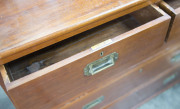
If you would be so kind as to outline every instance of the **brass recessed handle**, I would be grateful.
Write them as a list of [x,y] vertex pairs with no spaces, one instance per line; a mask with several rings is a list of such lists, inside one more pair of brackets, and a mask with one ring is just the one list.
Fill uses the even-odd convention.
[[106,56],[101,58],[101,59],[95,61],[87,65],[84,69],[84,75],[88,76],[96,74],[103,70],[104,70],[116,64],[115,63],[115,62],[118,58],[118,53],[114,52],[115,53],[112,53]]
[[93,101],[89,103],[82,107],[84,108],[81,109],[90,109],[102,102],[104,100],[104,96],[102,96]]
[[163,84],[165,85],[171,82],[176,79],[177,74],[176,76],[176,74],[173,74],[168,77],[164,79]]

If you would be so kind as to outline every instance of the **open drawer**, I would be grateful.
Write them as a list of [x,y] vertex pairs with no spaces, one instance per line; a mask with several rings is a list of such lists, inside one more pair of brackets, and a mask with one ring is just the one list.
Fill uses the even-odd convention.
[[93,90],[99,88],[117,77],[121,76],[124,72],[120,72],[135,64],[141,61],[149,56],[159,48],[163,45],[166,34],[169,24],[170,20],[170,16],[168,15],[156,6],[152,5],[139,10],[109,22],[60,42],[29,55],[8,63],[0,67],[1,73],[8,92],[15,105],[19,109],[27,109],[31,108],[43,109],[47,109],[55,107],[60,107],[67,103],[79,97],[82,97],[89,93]]
[[174,37],[180,37],[180,0],[165,0],[161,2],[160,3],[160,7],[172,17],[171,20],[170,26],[169,29],[166,40],[170,39],[169,40],[176,38]]

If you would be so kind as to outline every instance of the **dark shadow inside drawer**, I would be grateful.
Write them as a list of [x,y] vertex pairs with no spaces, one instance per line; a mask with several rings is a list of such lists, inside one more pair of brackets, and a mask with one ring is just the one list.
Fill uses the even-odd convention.
[[165,2],[169,4],[172,8],[176,9],[180,7],[180,0],[164,0]]
[[88,49],[94,45],[106,40],[111,39],[117,36],[136,28],[137,27],[156,19],[162,16],[162,14],[157,11],[157,10],[150,6],[139,10],[132,13],[116,19],[94,28],[69,38],[50,46],[33,53],[13,61],[6,64],[4,64],[11,82],[12,81],[13,81],[27,75],[32,73],[49,66],[60,61],[76,54],[87,49]]

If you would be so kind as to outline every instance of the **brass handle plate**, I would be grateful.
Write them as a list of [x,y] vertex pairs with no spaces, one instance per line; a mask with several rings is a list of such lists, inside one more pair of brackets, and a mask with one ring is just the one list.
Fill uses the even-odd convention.
[[87,76],[93,75],[99,73],[99,72],[108,68],[114,65],[115,65],[115,63],[118,58],[118,53],[114,52],[115,53],[112,53],[106,56],[101,58],[101,59],[95,61],[87,65],[84,69],[84,75]]
[[84,108],[81,109],[90,109],[102,102],[104,100],[104,96],[102,96],[93,101],[89,103],[82,107]]
[[163,84],[165,85],[171,82],[176,79],[176,74],[173,74],[171,75],[165,79],[164,78]]

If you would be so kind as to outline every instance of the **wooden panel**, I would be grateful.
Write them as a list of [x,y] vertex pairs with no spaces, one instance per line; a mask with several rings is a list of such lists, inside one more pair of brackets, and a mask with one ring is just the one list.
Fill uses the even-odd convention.
[[[159,94],[171,87],[177,83],[180,83],[180,61],[174,61],[174,57],[180,55],[180,46],[179,41],[180,43],[180,37],[176,38],[176,40],[173,40],[168,43],[166,43],[160,51],[150,58],[149,59],[155,61],[153,62],[146,60],[149,63],[149,67],[148,65],[146,70],[146,68],[139,67],[140,70],[138,71],[147,72],[145,71],[153,73],[157,71],[157,75],[160,71],[162,73],[159,75],[163,76],[164,74],[164,77],[160,79],[156,79],[159,77],[157,76],[155,76],[153,81],[145,83],[145,85],[142,85],[137,88],[133,91],[124,95],[118,99],[112,104],[109,105],[105,108],[115,109],[121,107],[123,107],[123,109],[130,109],[128,108],[136,109],[141,105]],[[151,66],[154,62],[154,68],[151,67]],[[147,63],[146,65],[141,65],[144,67],[146,67]],[[162,64],[163,62],[163,66]]]
[[[78,54],[46,68],[13,82],[8,85],[8,91],[17,108],[21,109],[36,108],[41,109],[50,108],[58,106],[63,106],[67,101],[72,100],[101,86],[102,85],[112,81],[115,78],[123,74],[121,71],[137,63],[151,55],[155,49],[159,48],[164,42],[164,38],[166,33],[158,31],[167,31],[169,23],[170,17],[165,15],[133,30],[122,35],[116,37],[112,39],[113,43],[109,46],[107,46],[102,49],[97,51],[93,51],[89,49]],[[114,66],[95,75],[94,76],[86,77],[83,74],[83,70],[86,65],[100,58],[100,53],[104,50],[104,56],[109,54],[115,52],[119,53],[119,59]]]
[[[180,81],[180,75],[179,71],[180,71],[179,69],[175,69],[174,71],[170,71],[173,69],[165,69],[169,72],[161,72],[161,73],[163,77],[159,78],[156,78],[160,75],[156,75],[154,78],[157,80],[153,80],[144,84],[143,84],[132,91],[131,91],[128,93],[124,95],[118,99],[112,104],[105,108],[110,109],[117,109],[121,107],[121,108],[125,109],[129,109],[136,106],[140,103],[147,99],[147,98],[152,96],[158,92],[164,89],[169,85],[174,84],[174,82],[176,83]],[[173,76],[175,75],[177,76],[173,79],[175,80],[170,81],[168,84],[164,84],[164,81],[168,78],[172,76]],[[158,69],[157,67],[156,69]],[[177,72],[179,73],[176,73]],[[150,83],[151,82],[153,83]]]
[[[167,44],[164,48],[163,47],[159,53],[152,56],[151,57],[140,64],[133,67],[131,67],[131,70],[127,70],[125,74],[116,78],[115,77],[113,82],[111,81],[106,84],[101,86],[101,88],[98,88],[90,93],[84,94],[71,101],[70,101],[66,104],[65,104],[63,108],[71,109],[76,108],[80,109],[85,105],[101,96],[104,96],[104,100],[99,104],[94,107],[93,109],[107,108],[112,109],[118,109],[120,108],[125,109],[129,109],[135,106],[154,94],[159,91],[163,89],[172,83],[180,80],[180,61],[178,62],[172,62],[172,58],[178,54],[180,54],[180,45],[178,44],[180,40],[173,44],[168,44],[171,46],[167,46]],[[170,78],[172,79],[167,79]]]
[[180,0],[165,0],[165,3],[164,1],[160,2],[160,7],[172,17],[170,26],[168,31],[166,40],[172,40],[174,39],[175,41],[176,37],[179,37],[180,31],[180,25],[179,27],[180,23]]
[[0,74],[0,85],[6,92],[6,90],[2,76]]
[[157,10],[150,6],[144,8],[134,12],[127,15],[114,20],[97,27],[77,35],[72,37],[53,45],[24,57],[8,63],[4,66],[7,68],[9,77],[11,81],[13,81],[35,72],[51,65],[58,62],[70,57],[82,51],[84,51],[88,49],[97,44],[109,39],[115,38],[117,36],[125,33],[138,27],[154,20],[162,16],[162,14],[157,11]]
[[175,85],[180,83],[180,80],[176,80],[178,81],[173,82],[164,88],[160,90],[153,92],[155,93],[149,94],[148,94],[147,98],[146,98],[142,101],[141,101],[132,108],[135,109],[136,109],[141,106],[147,102],[151,100],[155,97],[161,94],[165,91],[169,89],[170,88],[171,88]]
[[103,1],[95,0],[58,0],[60,1],[54,0],[27,0],[1,0],[0,5],[0,10],[4,10],[0,12],[0,39],[1,37],[0,44],[0,64],[6,63],[33,52],[50,45],[84,31],[126,14],[144,7],[155,2],[159,1],[161,0],[107,0]]
[[167,70],[166,72],[160,71],[160,70],[157,72],[159,66],[161,66],[161,65],[156,63],[155,65],[158,66],[154,72],[152,69],[148,68],[145,67],[148,67],[148,66],[144,66],[143,69],[146,68],[145,69],[145,71],[143,70],[143,75],[141,71],[140,73],[138,68],[134,71],[123,76],[119,80],[112,84],[108,84],[106,87],[101,89],[96,92],[93,92],[87,95],[82,96],[73,101],[68,102],[63,108],[71,109],[76,108],[80,109],[85,105],[101,96],[104,96],[104,101],[103,101],[94,107],[93,109],[105,108],[112,109],[118,109],[120,108],[125,109],[129,109],[135,106],[143,101],[147,98],[151,96],[157,92],[165,88],[172,83],[178,81],[180,77],[180,73],[176,74],[176,78],[175,78],[170,82],[167,84],[163,84],[163,81],[174,74],[175,74],[176,71],[180,71],[177,69],[176,69],[173,71],[171,71],[172,69],[163,68]]
[[177,40],[176,39],[176,37],[180,37],[180,8],[179,8],[175,10],[175,14],[176,14],[172,27],[172,29],[170,33],[170,37],[169,35],[171,41],[171,39]]

